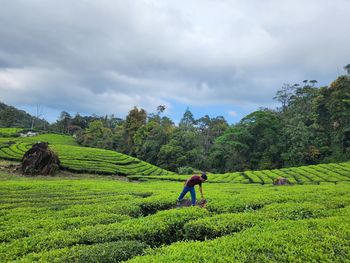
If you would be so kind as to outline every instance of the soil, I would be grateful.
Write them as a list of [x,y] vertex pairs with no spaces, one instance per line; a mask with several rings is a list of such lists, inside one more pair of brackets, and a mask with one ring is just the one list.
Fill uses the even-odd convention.
[[[189,199],[184,199],[182,200],[181,200],[179,204],[176,205],[176,207],[188,207],[192,205],[191,200]],[[197,199],[196,203],[196,207],[197,206],[204,208],[205,208],[205,207],[207,203],[207,201],[206,200],[202,200],[198,201]]]
[[48,143],[44,142],[40,142],[33,145],[24,155],[22,159],[22,170],[23,174],[32,175],[54,175],[58,171],[60,166],[60,162],[58,157],[56,153],[51,150],[48,146]]

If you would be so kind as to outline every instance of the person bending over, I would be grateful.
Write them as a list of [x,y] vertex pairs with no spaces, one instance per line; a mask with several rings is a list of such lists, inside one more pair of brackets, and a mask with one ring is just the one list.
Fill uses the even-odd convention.
[[203,189],[202,188],[202,183],[206,181],[207,180],[207,176],[206,173],[202,173],[202,176],[194,175],[185,182],[183,190],[177,200],[177,205],[179,205],[181,200],[182,200],[189,190],[191,197],[192,206],[195,206],[196,202],[196,195],[194,186],[198,184],[199,186],[199,192],[200,190],[202,200],[204,201]]

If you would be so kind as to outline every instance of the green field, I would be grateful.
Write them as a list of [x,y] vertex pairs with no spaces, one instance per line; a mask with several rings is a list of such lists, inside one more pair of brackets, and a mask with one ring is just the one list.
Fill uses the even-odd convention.
[[[112,151],[78,146],[72,137],[52,134],[44,134],[28,138],[12,137],[0,138],[0,173],[0,262],[118,262],[122,261],[139,262],[350,262],[350,163],[327,164],[288,168],[276,170],[250,171],[208,175],[209,179],[203,186],[205,196],[208,202],[205,208],[195,207],[176,207],[176,200],[188,175],[177,175],[129,156]],[[51,148],[59,155],[64,171],[53,177],[25,177],[13,171],[12,161],[19,161],[27,149],[36,141],[48,141]],[[289,186],[273,186],[272,182],[279,177],[286,177],[293,184]],[[123,177],[114,175],[128,175]]]
[[[277,178],[282,177],[287,178],[291,184],[320,184],[329,183],[350,182],[350,162],[344,162],[346,163],[326,164],[304,166],[270,170],[250,171],[221,174],[209,174],[209,183],[234,183],[257,184],[272,184]],[[133,175],[129,177],[129,179],[138,180],[156,180],[179,181],[183,181],[187,179],[189,175],[173,175],[151,176]]]
[[0,128],[0,137],[10,137],[19,136],[19,133],[23,130],[25,129],[21,128]]
[[[39,135],[31,137],[4,137],[0,135],[0,143],[3,143],[11,141],[12,142],[20,142],[24,143],[33,144],[37,142],[47,142],[51,144],[68,145],[74,146],[78,146],[78,145],[75,140],[72,136],[56,134],[39,134]],[[0,128],[0,134],[4,129],[5,128]]]
[[37,136],[25,138],[13,137],[14,138],[0,137],[0,158],[8,160],[19,161],[21,160],[25,152],[35,143],[40,141],[49,142],[49,146],[58,154],[63,169],[79,173],[107,174],[116,175],[172,175],[173,173],[165,170],[153,165],[140,160],[118,152],[101,149],[78,146],[73,137],[65,135],[49,134],[42,134]]
[[115,180],[111,177],[101,176],[93,178],[81,175],[76,177],[48,177],[30,178],[2,173],[0,187],[1,198],[0,205],[1,228],[0,235],[0,262],[115,262],[130,259],[134,262],[312,262],[346,262],[350,257],[350,183],[314,185],[274,186],[270,185],[218,183],[204,184],[204,192],[208,201],[206,209],[197,207],[191,208],[174,208],[175,201],[182,188],[183,183],[167,181],[130,182]]
[[[15,161],[20,161],[24,153],[30,148],[32,144],[41,141],[49,142],[50,146],[58,155],[61,161],[62,168],[69,171],[80,173],[85,173],[115,175],[125,175],[134,180],[159,180],[182,181],[188,178],[188,175],[178,175],[142,161],[138,159],[118,152],[101,149],[78,146],[73,137],[65,135],[51,134],[41,134],[37,136],[28,138],[12,137],[0,137],[0,158]],[[221,183],[272,184],[274,180],[280,177],[286,178],[293,184],[316,184],[345,182],[350,181],[350,161],[343,163],[327,164],[304,166],[270,170],[237,172],[222,174],[210,174],[209,183]],[[0,128],[0,133],[13,129],[11,128]]]

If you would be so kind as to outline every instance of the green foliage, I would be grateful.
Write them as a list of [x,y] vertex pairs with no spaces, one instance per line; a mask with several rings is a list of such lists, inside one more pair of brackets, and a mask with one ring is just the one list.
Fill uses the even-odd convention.
[[350,75],[350,64],[346,64],[348,65],[344,66],[344,68],[347,72],[348,75]]
[[76,146],[77,144],[73,138],[67,135],[47,134],[42,134],[37,136],[24,138],[7,138],[1,142],[0,140],[0,158],[11,160],[20,161],[26,151],[30,148],[32,144],[42,140],[50,143],[50,147],[57,153],[60,159],[62,168],[68,170],[81,173],[113,174],[120,175],[170,175],[172,173],[158,167],[121,153],[102,149]]
[[0,137],[15,137],[19,136],[19,133],[23,130],[25,129],[21,128],[0,128]]
[[[136,261],[147,262],[197,261],[220,262],[220,258],[226,262],[247,260],[252,261],[319,261],[328,260],[343,261],[347,258],[349,230],[350,198],[348,194],[350,184],[310,185],[299,185],[288,187],[275,187],[271,185],[251,184],[212,183],[202,185],[208,202],[206,210],[198,207],[174,208],[176,199],[182,189],[183,183],[158,181],[134,183],[112,180],[105,177],[87,178],[25,178],[0,174],[0,191],[2,195],[0,203],[0,218],[3,223],[0,227],[0,261],[37,262],[116,262],[132,258]],[[334,166],[339,170],[349,165],[343,164]],[[134,256],[148,254],[144,258]],[[236,173],[231,176],[235,178],[240,175]],[[197,241],[188,243],[189,239]]]
[[52,250],[48,252],[39,253],[31,254],[20,261],[22,262],[56,262],[87,263],[102,262],[100,263],[118,262],[122,261],[143,253],[148,246],[146,244],[136,241],[117,241],[115,242],[109,242],[91,245],[79,245],[67,248]]
[[235,213],[231,214],[227,214],[217,215],[210,217],[189,222],[184,227],[185,235],[188,240],[202,240],[211,239],[222,236],[242,231],[260,223],[266,219],[262,215],[253,213]]
[[[309,183],[318,184],[322,182],[326,182],[337,183],[346,181],[350,181],[350,165],[347,161],[346,163],[332,164],[325,164],[305,166],[287,168],[268,170],[239,172],[220,174],[208,174],[208,179],[207,183],[243,183],[266,184],[273,184],[274,180],[280,177],[287,178],[290,183],[295,184],[302,184]],[[188,176],[170,175],[153,176],[149,175],[145,176],[139,175],[128,177],[137,180],[144,179],[178,181],[185,181]]]
[[[9,106],[5,104],[0,102],[0,127],[8,128],[9,127],[24,128],[28,129],[32,128],[41,129],[47,130],[49,123],[46,121],[33,116],[32,116],[24,111],[11,106]],[[33,124],[35,124],[34,128]]]
[[88,126],[85,131],[80,133],[77,137],[77,142],[84,146],[88,146],[92,147],[108,149],[113,149],[113,142],[112,133],[111,129],[104,127],[104,126],[101,120],[95,120],[91,122],[90,122]]
[[196,122],[192,113],[189,109],[188,106],[187,108],[181,120],[180,119],[179,127],[184,129],[187,130],[191,130],[193,129]]
[[50,144],[61,145],[66,145],[77,146],[77,142],[75,140],[72,136],[57,134],[53,134],[47,133],[49,134],[40,134],[36,136],[32,137],[20,138],[18,141],[26,143],[34,143],[42,141],[47,142]]
[[350,98],[350,81],[348,76],[341,76],[333,82],[330,87],[325,87],[318,89],[314,87],[315,82],[311,81],[305,81],[302,87],[297,86],[288,103],[281,113],[283,121],[283,140],[285,148],[281,154],[284,164],[288,166],[294,166],[306,164],[313,164],[322,162],[341,161],[349,160],[348,150],[350,140],[348,135],[350,107],[346,101]]
[[137,157],[143,160],[153,164],[157,164],[158,158],[158,154],[162,146],[168,142],[169,138],[169,132],[166,126],[162,124],[162,119],[156,119],[151,121],[150,121],[145,125],[139,128],[134,136],[135,148],[135,152]]
[[182,242],[166,247],[149,251],[149,256],[137,257],[127,262],[201,262],[205,261],[210,262],[314,262],[345,262],[350,256],[349,249],[343,249],[349,246],[348,240],[350,235],[349,218],[343,217],[333,217],[335,218],[292,221],[288,220],[258,225],[240,233],[231,236],[227,236],[210,241],[200,242]]
[[271,218],[275,220],[282,220],[286,219],[293,220],[297,220],[315,218],[320,218],[327,215],[326,205],[316,204],[312,202],[288,202],[286,203],[276,204],[271,204],[264,207],[261,211],[265,216],[265,218]]
[[178,174],[185,175],[193,174],[194,172],[194,168],[186,166],[182,167],[178,167]]
[[167,144],[162,146],[158,155],[158,165],[163,168],[172,171],[176,171],[176,170],[178,166],[178,161],[180,158],[184,159],[183,156],[183,148],[180,146],[169,144]]
[[210,158],[213,166],[216,170],[220,172],[224,172],[240,170],[244,170],[247,166],[247,160],[246,158],[248,154],[249,148],[246,142],[252,139],[252,137],[247,130],[239,126],[233,126],[226,130],[224,134],[216,139],[215,143],[210,153]]
[[140,110],[136,107],[134,107],[129,113],[126,118],[123,128],[125,144],[125,148],[123,152],[125,152],[128,154],[133,154],[134,152],[134,136],[137,132],[139,128],[146,124],[147,113],[144,109],[140,109]]
[[219,136],[216,140],[214,145],[211,150],[210,159],[212,163],[212,167],[217,171],[221,172],[238,171],[249,169],[265,169],[278,168],[281,164],[280,156],[281,152],[281,121],[279,115],[275,112],[268,110],[260,110],[248,115],[242,119],[240,123],[231,127],[225,131],[223,135]]

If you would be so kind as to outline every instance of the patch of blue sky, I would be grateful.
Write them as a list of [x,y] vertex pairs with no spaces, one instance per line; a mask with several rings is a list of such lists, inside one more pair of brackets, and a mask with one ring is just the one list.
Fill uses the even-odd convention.
[[191,112],[196,120],[207,115],[211,118],[214,118],[218,116],[223,116],[229,124],[234,124],[238,122],[245,116],[255,110],[258,110],[258,108],[248,107],[244,107],[233,105],[190,105],[173,101],[169,101],[169,107],[165,111],[164,115],[169,117],[177,124],[179,123],[185,112],[188,107]]

